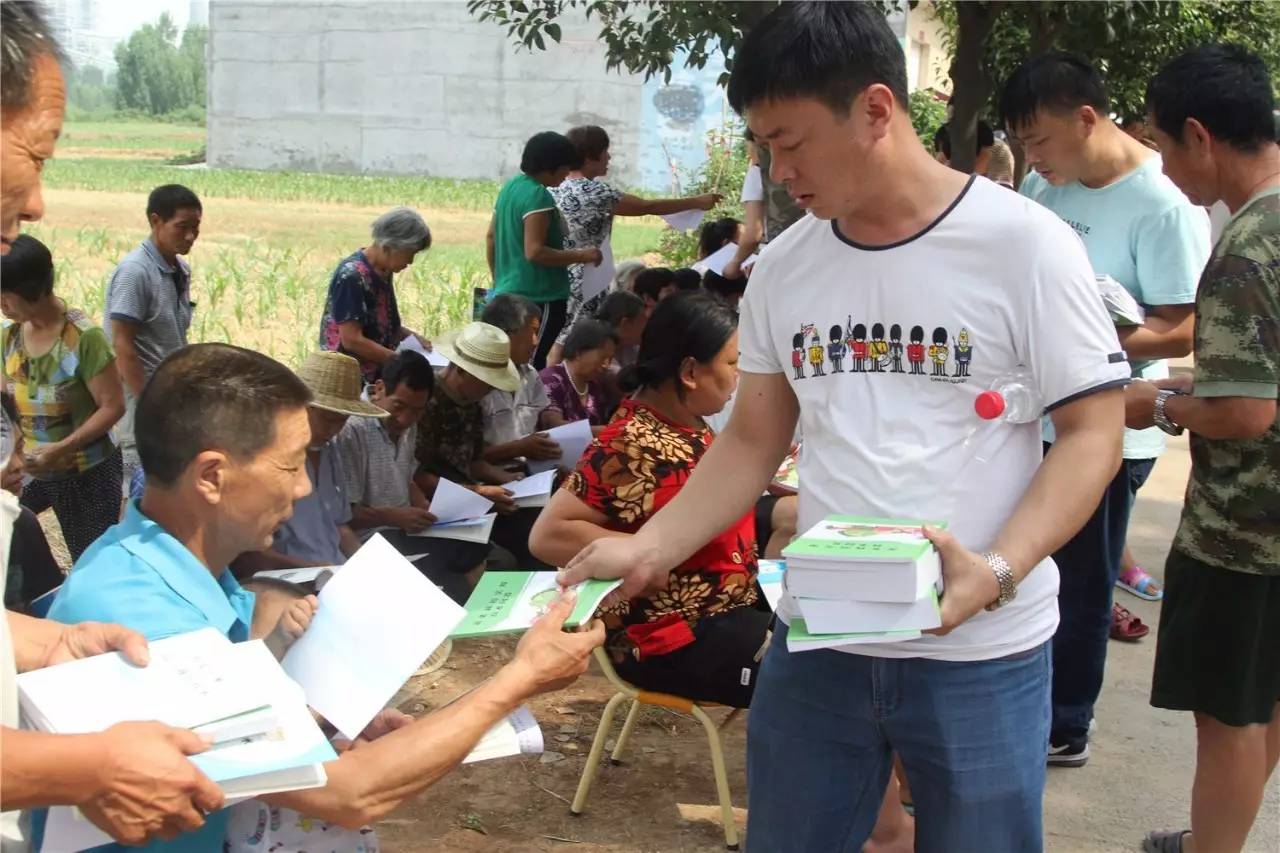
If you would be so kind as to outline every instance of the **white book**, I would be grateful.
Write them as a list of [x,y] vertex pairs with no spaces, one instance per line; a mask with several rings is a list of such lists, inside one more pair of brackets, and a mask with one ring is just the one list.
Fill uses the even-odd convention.
[[877,632],[922,631],[940,627],[941,623],[938,597],[936,591],[931,589],[925,597],[910,603],[898,603],[821,599],[798,597],[792,590],[792,596],[802,615],[809,631],[815,634],[865,633]]
[[800,617],[794,617],[789,621],[787,639],[787,650],[792,653],[865,644],[876,644],[900,642],[919,638],[922,633],[918,630],[891,632],[873,632],[834,634],[811,634],[804,619]]
[[[308,710],[301,688],[284,675],[279,665],[261,641],[233,644],[229,657],[243,674],[268,695],[277,720],[272,728],[255,736],[221,744],[191,757],[191,761],[224,791],[228,804],[272,793],[320,787],[328,782],[323,764],[338,758]],[[84,850],[113,842],[110,838],[86,819],[74,807],[61,806],[50,809],[42,849],[51,853]]]
[[786,562],[782,560],[760,559],[758,563],[758,572],[757,581],[769,605],[770,609],[776,612],[785,592],[784,577],[787,571]]
[[506,488],[511,494],[518,508],[546,506],[549,502],[556,474],[555,470],[549,470],[529,476],[523,479],[506,484]]
[[280,580],[298,584],[304,584],[314,582],[324,573],[335,573],[343,567],[337,564],[330,566],[321,566],[259,571],[252,576],[256,578],[266,578]]
[[[244,718],[270,708],[270,693],[242,667],[235,645],[216,629],[208,628],[159,640],[149,644],[151,659],[147,667],[134,666],[118,653],[103,654],[24,673],[17,677],[20,706],[25,717],[37,730],[66,734],[98,732],[123,721],[155,720],[175,727],[197,729],[219,741],[223,725],[228,738],[244,735]],[[263,732],[270,726],[269,717],[260,717]]]
[[792,565],[787,572],[787,588],[793,595],[812,598],[840,599],[876,602],[911,603],[923,598],[942,581],[941,558],[937,551],[930,549],[913,563],[892,563],[872,564],[844,569],[829,563],[820,568],[807,565]]
[[286,654],[283,668],[304,689],[308,703],[353,741],[462,619],[466,612],[417,570],[380,535],[375,535],[346,563],[346,570],[335,575],[319,593],[319,607],[308,629]]
[[492,513],[478,518],[468,519],[442,524],[434,524],[418,532],[409,535],[426,538],[452,539],[457,541],[472,542],[481,544],[489,542],[497,515]]
[[1145,310],[1125,287],[1109,275],[1099,274],[1095,278],[1100,294],[1116,325],[1123,326],[1141,325],[1145,323]]
[[514,712],[492,727],[481,739],[461,763],[466,764],[493,759],[528,754],[536,754],[544,752],[544,739],[540,728],[528,706],[522,706]]
[[437,518],[436,524],[446,524],[452,522],[479,518],[485,515],[493,507],[493,502],[471,489],[466,488],[445,478],[441,477],[438,482],[428,510]]
[[554,470],[562,467],[568,469],[573,468],[593,439],[590,423],[586,420],[580,420],[544,431],[546,435],[561,447],[561,458],[551,460],[528,460],[527,464],[531,472],[535,474]]

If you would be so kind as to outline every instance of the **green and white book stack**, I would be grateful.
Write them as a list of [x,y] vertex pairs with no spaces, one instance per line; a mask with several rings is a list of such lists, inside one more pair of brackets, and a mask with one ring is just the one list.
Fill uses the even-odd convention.
[[942,528],[946,523],[911,519],[887,519],[837,515],[826,518],[791,543],[782,553],[786,560],[786,587],[804,618],[792,621],[787,644],[792,651],[864,643],[891,642],[917,638],[922,631],[940,627],[939,590],[942,580],[940,555],[920,530],[924,524]]

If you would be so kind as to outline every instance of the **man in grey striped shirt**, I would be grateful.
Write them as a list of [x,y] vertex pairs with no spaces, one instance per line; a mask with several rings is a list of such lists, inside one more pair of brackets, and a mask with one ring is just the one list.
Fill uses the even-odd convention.
[[184,186],[174,184],[157,187],[150,194],[146,211],[152,234],[121,261],[108,283],[105,311],[106,331],[115,351],[126,394],[126,414],[117,427],[119,442],[124,455],[124,489],[126,497],[134,474],[139,465],[133,429],[136,402],[151,375],[168,355],[186,345],[194,304],[190,298],[190,266],[178,256],[188,254],[198,236],[203,205],[193,191]]

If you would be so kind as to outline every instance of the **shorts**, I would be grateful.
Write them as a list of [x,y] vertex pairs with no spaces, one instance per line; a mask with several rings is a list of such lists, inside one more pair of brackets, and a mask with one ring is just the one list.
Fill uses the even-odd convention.
[[1175,549],[1169,554],[1165,570],[1165,591],[1159,623],[1151,700],[1154,707],[1204,713],[1229,726],[1271,723],[1280,697],[1280,576],[1251,574],[1210,566]]

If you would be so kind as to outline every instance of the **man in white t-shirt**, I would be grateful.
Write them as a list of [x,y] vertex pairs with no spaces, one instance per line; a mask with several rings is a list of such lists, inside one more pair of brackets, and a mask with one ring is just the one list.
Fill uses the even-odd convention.
[[[1120,327],[1118,334],[1136,379],[1159,380],[1169,376],[1166,358],[1186,356],[1191,352],[1197,282],[1210,253],[1208,216],[1162,173],[1160,156],[1124,132],[1108,118],[1110,103],[1103,79],[1087,61],[1069,54],[1054,51],[1028,60],[1009,77],[1000,106],[1008,131],[1021,139],[1034,172],[1026,177],[1019,191],[1055,213],[1079,234],[1095,273],[1108,275],[1122,285],[1147,312],[1144,325]],[[1122,464],[1085,526],[1053,555],[1063,579],[1059,595],[1060,624],[1053,643],[1052,725],[1047,762],[1067,767],[1081,767],[1089,758],[1088,729],[1103,682],[1115,584],[1120,577],[1126,532],[1134,499],[1165,447],[1164,432],[1152,429],[1125,431]],[[1136,565],[1123,576],[1132,589],[1144,587]],[[1047,425],[1044,441],[1054,442],[1053,426]]]
[[[635,536],[593,542],[561,574],[566,583],[586,577],[624,577],[626,594],[664,586],[670,570],[748,508],[778,468],[799,419],[806,445],[800,460],[799,530],[831,514],[946,519],[948,532],[925,528],[943,558],[942,630],[912,641],[789,653],[786,622],[797,612],[788,596],[778,610],[781,621],[761,670],[751,712],[748,751],[750,851],[858,851],[871,832],[897,752],[904,764],[918,813],[914,848],[921,851],[1040,851],[1050,686],[1049,641],[1057,624],[1057,570],[1049,555],[1081,526],[1119,465],[1127,363],[1096,291],[1087,256],[1072,231],[1050,212],[982,178],[966,176],[933,161],[910,126],[903,53],[882,15],[866,4],[793,3],[780,5],[748,35],[735,63],[728,98],[773,155],[773,173],[812,215],[792,226],[759,261],[745,298],[740,331],[742,377],[732,418],[679,495]],[[932,371],[795,372],[790,368],[794,336],[850,319],[859,325],[896,324],[931,340]],[[1058,428],[1058,443],[1043,461],[1039,425],[981,421],[973,412],[976,395],[1020,365],[1030,372],[1035,391]]]

